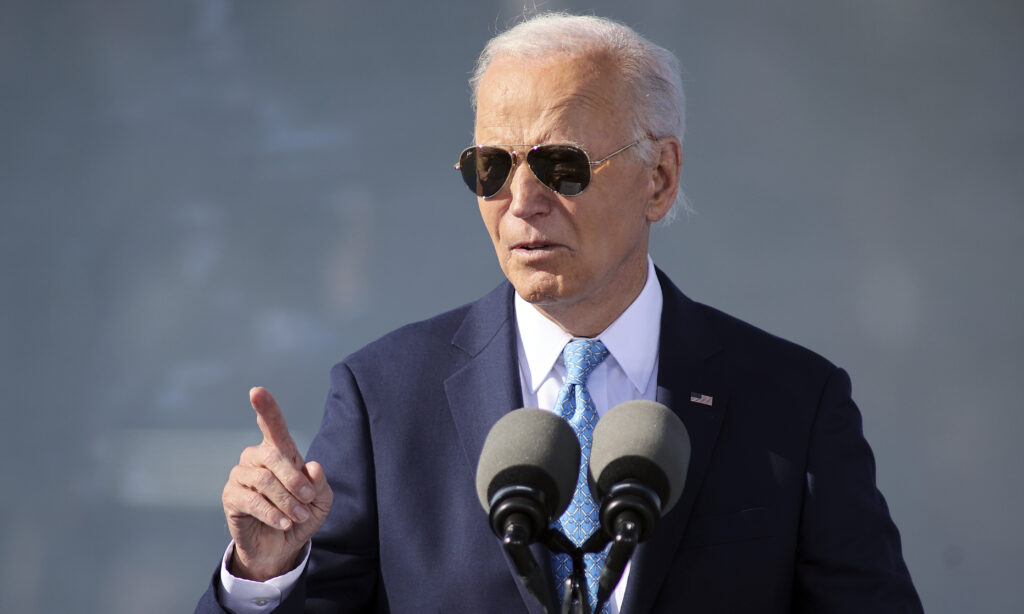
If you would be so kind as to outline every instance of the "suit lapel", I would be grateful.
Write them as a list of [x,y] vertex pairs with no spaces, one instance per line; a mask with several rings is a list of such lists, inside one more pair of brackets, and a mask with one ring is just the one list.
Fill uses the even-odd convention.
[[[683,493],[676,505],[662,519],[655,533],[645,542],[639,546],[633,559],[622,610],[634,614],[650,611],[678,549],[695,500],[704,478],[728,402],[727,389],[708,366],[707,358],[717,352],[718,347],[699,307],[682,294],[662,273],[658,271],[664,297],[660,339],[657,401],[667,406],[681,418],[689,434],[691,445],[691,456]],[[690,400],[694,393],[707,396],[698,400]]]
[[516,336],[511,287],[507,282],[473,305],[453,337],[452,344],[464,352],[468,359],[445,380],[444,385],[452,416],[467,459],[474,472],[487,434],[495,422],[508,412],[521,406],[522,398],[517,359]]
[[[486,436],[493,425],[508,412],[521,407],[523,403],[518,365],[515,321],[511,286],[507,282],[473,305],[452,340],[452,344],[466,354],[468,361],[451,374],[444,383],[452,417],[469,466],[475,472]],[[549,556],[543,546],[535,544],[532,549],[539,565],[547,571],[548,585],[553,599],[553,581],[550,573]],[[542,608],[517,580],[516,585],[529,611],[535,614],[542,614]],[[506,557],[509,572],[516,578],[514,566]],[[493,546],[504,554],[496,537]]]

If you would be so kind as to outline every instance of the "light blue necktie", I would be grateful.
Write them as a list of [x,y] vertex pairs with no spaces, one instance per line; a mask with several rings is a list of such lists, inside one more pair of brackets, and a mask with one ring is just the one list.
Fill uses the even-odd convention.
[[[581,450],[580,469],[574,497],[567,509],[555,524],[575,545],[580,546],[599,528],[599,510],[591,494],[587,479],[593,432],[599,416],[586,385],[587,376],[610,354],[601,341],[592,339],[574,339],[565,346],[562,356],[567,372],[564,384],[560,391],[554,407],[569,423],[579,439]],[[606,551],[585,556],[587,586],[591,608],[596,604],[597,582],[606,557]],[[568,554],[553,554],[554,575],[560,599],[564,597],[565,580],[571,576],[572,564]],[[608,612],[607,604],[603,611]]]

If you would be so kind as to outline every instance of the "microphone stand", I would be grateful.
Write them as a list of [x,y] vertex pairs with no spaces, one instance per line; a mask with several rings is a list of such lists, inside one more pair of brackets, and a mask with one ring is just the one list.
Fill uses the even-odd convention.
[[639,541],[640,533],[639,526],[634,518],[619,518],[616,523],[616,532],[612,544],[598,580],[597,601],[597,607],[595,611],[601,612],[621,578],[626,564],[632,557]]
[[[572,571],[566,581],[561,608],[557,610],[562,614],[589,614],[600,613],[611,596],[639,542],[650,535],[657,523],[656,510],[660,509],[660,500],[652,490],[642,485],[630,482],[614,485],[601,505],[602,526],[581,545],[577,546],[560,531],[550,527],[543,530],[536,541],[540,541],[553,553],[568,554],[572,563]],[[545,614],[555,612],[549,600],[544,575],[529,547],[543,522],[542,512],[521,487],[506,487],[499,503],[491,509],[490,520],[523,585],[544,609]],[[584,554],[601,552],[612,543],[598,580],[596,607],[591,609],[585,571]],[[609,524],[613,533],[609,535]]]
[[520,581],[540,604],[544,609],[545,614],[551,614],[552,610],[548,602],[546,581],[537,562],[529,548],[529,541],[525,532],[519,527],[510,523],[501,539],[502,546],[512,561],[516,569]]
[[[615,536],[610,539],[603,530],[597,530],[582,546],[577,546],[558,530],[548,529],[540,540],[553,553],[569,554],[572,564],[572,572],[566,580],[561,607],[556,610],[562,614],[590,614],[602,612],[624,571],[625,565],[632,557],[640,538],[640,525],[628,512],[620,515],[615,524]],[[512,561],[523,585],[544,609],[546,614],[556,611],[548,601],[545,579],[537,562],[529,548],[529,536],[518,523],[507,523],[500,541],[504,549]],[[585,574],[584,554],[602,552],[610,542],[611,547],[598,581],[597,605],[591,610]]]
[[[635,553],[638,543],[649,537],[658,523],[661,502],[656,492],[640,483],[629,481],[612,485],[606,497],[602,497],[601,512],[602,526],[588,540],[578,547],[559,531],[550,528],[543,534],[543,541],[552,552],[569,554],[574,569],[566,583],[561,614],[583,614],[600,613],[620,581],[626,565]],[[602,552],[609,543],[612,543],[598,580],[595,610],[590,611],[583,554]]]
[[529,546],[546,522],[537,500],[542,500],[541,494],[527,487],[511,486],[499,490],[494,497],[499,502],[490,509],[489,518],[493,530],[498,536],[503,548],[515,567],[519,580],[544,609],[545,614],[550,614],[554,611],[549,601],[546,580]]
[[560,553],[569,555],[572,563],[572,572],[566,580],[564,594],[560,610],[561,614],[592,614],[596,612],[600,613],[604,605],[599,598],[598,608],[591,610],[585,573],[586,567],[583,554],[601,552],[610,541],[606,534],[600,529],[593,534],[583,545],[577,546],[562,533],[552,528],[545,533],[543,541],[552,553]]

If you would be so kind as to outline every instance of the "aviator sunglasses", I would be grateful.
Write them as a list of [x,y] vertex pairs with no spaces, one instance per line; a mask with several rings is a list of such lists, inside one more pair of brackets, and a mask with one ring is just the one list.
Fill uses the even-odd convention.
[[[650,137],[645,137],[628,144],[599,160],[591,161],[587,152],[578,146],[566,144],[536,145],[506,145],[502,146],[482,145],[473,146],[463,150],[455,166],[469,189],[478,196],[488,198],[497,194],[502,190],[523,157],[534,176],[547,188],[563,196],[574,196],[583,192],[591,181],[593,168]],[[523,148],[530,147],[524,154],[515,147]]]

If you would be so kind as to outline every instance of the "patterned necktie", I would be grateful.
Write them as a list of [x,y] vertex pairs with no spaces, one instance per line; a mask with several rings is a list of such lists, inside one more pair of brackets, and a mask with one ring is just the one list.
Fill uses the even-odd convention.
[[[580,468],[574,496],[567,509],[555,524],[576,546],[582,545],[599,527],[599,510],[590,492],[587,478],[593,431],[599,416],[585,382],[591,373],[610,353],[601,341],[592,339],[574,339],[565,346],[562,355],[567,372],[564,384],[557,397],[555,408],[570,424],[579,439],[581,450]],[[596,604],[597,582],[606,557],[606,552],[584,555],[586,581],[591,607]],[[553,554],[554,574],[559,597],[563,599],[566,580],[571,576],[572,564],[568,554]],[[607,604],[603,611],[608,612]]]

